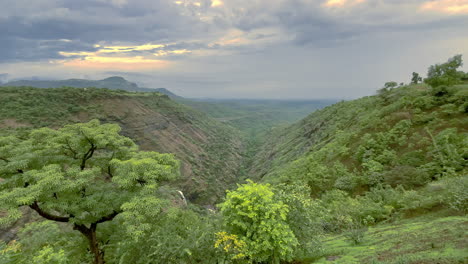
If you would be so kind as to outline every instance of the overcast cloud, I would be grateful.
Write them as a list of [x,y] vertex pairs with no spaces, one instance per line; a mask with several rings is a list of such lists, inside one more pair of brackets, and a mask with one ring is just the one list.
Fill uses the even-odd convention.
[[413,71],[425,74],[429,65],[444,61],[456,54],[463,54],[468,61],[468,0],[193,0],[0,0],[0,80],[35,77],[52,79],[81,78],[99,79],[115,75],[120,75],[145,87],[164,87],[183,96],[192,97],[245,98],[353,98],[372,94],[387,81],[408,82]]

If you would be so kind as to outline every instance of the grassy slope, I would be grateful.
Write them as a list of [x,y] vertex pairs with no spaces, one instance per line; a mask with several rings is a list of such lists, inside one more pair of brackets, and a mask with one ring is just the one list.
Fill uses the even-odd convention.
[[122,134],[130,137],[136,141],[143,150],[153,150],[161,152],[174,153],[182,162],[182,178],[177,184],[182,187],[187,197],[192,200],[202,204],[214,204],[219,198],[224,196],[225,189],[234,184],[237,180],[238,173],[237,169],[242,160],[243,147],[239,137],[239,132],[234,129],[208,117],[204,114],[171,100],[167,96],[156,93],[141,93],[118,91],[113,91],[105,89],[81,89],[71,88],[41,89],[22,87],[0,87],[0,133],[10,133],[14,130],[19,131],[39,127],[60,127],[68,123],[85,122],[95,118],[105,122],[118,123],[122,128]]
[[468,243],[468,218],[457,216],[437,218],[430,217],[425,216],[389,224],[383,224],[375,227],[371,227],[367,232],[363,243],[359,245],[353,245],[342,235],[330,236],[326,238],[323,246],[325,256],[312,263],[327,263],[352,264],[369,263],[378,264],[382,263],[409,264],[429,264],[436,263],[443,264],[468,263],[468,251],[465,250]]

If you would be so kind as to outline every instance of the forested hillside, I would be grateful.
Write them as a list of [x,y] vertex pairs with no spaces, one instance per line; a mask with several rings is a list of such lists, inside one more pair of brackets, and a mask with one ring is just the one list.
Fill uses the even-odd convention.
[[42,127],[58,128],[64,125],[97,119],[105,123],[114,123],[122,126],[122,134],[131,138],[144,150],[150,150],[166,153],[174,153],[181,162],[182,177],[178,184],[189,200],[202,204],[212,204],[223,196],[226,188],[233,185],[237,180],[238,168],[242,158],[243,147],[239,137],[239,132],[208,117],[204,114],[173,101],[165,95],[158,93],[136,93],[93,88],[81,89],[71,88],[41,89],[26,87],[0,87],[0,133],[12,133]]
[[252,174],[264,179],[277,180],[314,180],[309,184],[322,191],[338,187],[357,192],[379,183],[389,184],[393,186],[401,184],[408,187],[421,186],[430,181],[447,175],[465,173],[465,166],[468,123],[468,86],[460,85],[449,87],[444,86],[434,89],[424,84],[418,84],[382,91],[377,95],[351,101],[338,103],[315,112],[291,127],[275,131],[266,142],[276,142],[263,145],[255,158],[255,164],[252,170]]

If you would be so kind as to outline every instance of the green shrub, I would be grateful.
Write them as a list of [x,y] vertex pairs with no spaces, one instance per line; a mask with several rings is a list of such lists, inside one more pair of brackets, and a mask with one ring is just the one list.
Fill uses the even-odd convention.
[[365,239],[365,235],[368,229],[366,225],[362,223],[358,222],[355,223],[354,223],[345,231],[344,235],[349,242],[354,245],[359,245],[363,243]]
[[422,186],[428,183],[431,179],[430,175],[426,171],[410,166],[407,165],[403,166],[396,166],[384,172],[383,173],[383,178],[385,183],[394,186],[402,185],[406,187],[415,187]]
[[235,235],[246,244],[244,255],[251,261],[262,262],[279,263],[284,260],[291,260],[293,256],[294,250],[298,243],[297,239],[288,224],[287,219],[289,210],[288,206],[277,198],[270,185],[260,184],[248,181],[248,183],[239,186],[237,190],[232,191],[228,191],[225,202],[220,204],[221,212],[226,230],[229,234]]
[[468,179],[467,176],[453,178],[446,180],[446,187],[445,202],[453,209],[459,211],[463,213],[468,213]]

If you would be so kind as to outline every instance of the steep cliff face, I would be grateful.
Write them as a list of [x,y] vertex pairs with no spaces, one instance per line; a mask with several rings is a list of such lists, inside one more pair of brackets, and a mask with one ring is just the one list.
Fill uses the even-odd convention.
[[238,131],[209,118],[203,114],[173,102],[167,98],[139,97],[117,97],[98,101],[103,108],[101,120],[105,122],[118,123],[122,128],[122,133],[131,138],[144,150],[153,150],[166,153],[174,153],[178,159],[182,161],[182,172],[183,178],[179,181],[188,199],[204,204],[212,204],[224,195],[225,189],[234,185],[237,180],[238,170],[242,162],[243,146]]
[[181,187],[189,200],[201,204],[214,204],[219,198],[224,196],[225,190],[234,185],[237,180],[239,167],[242,161],[243,146],[238,131],[186,106],[173,102],[168,96],[157,93],[132,93],[120,91],[111,91],[104,89],[81,89],[71,88],[49,89],[19,88],[0,88],[0,130],[11,130],[18,131],[30,128],[48,126],[53,128],[62,126],[68,123],[86,122],[92,119],[98,119],[103,122],[116,123],[122,127],[122,134],[131,138],[144,150],[152,150],[165,153],[174,153],[182,163],[182,178],[174,184]]

